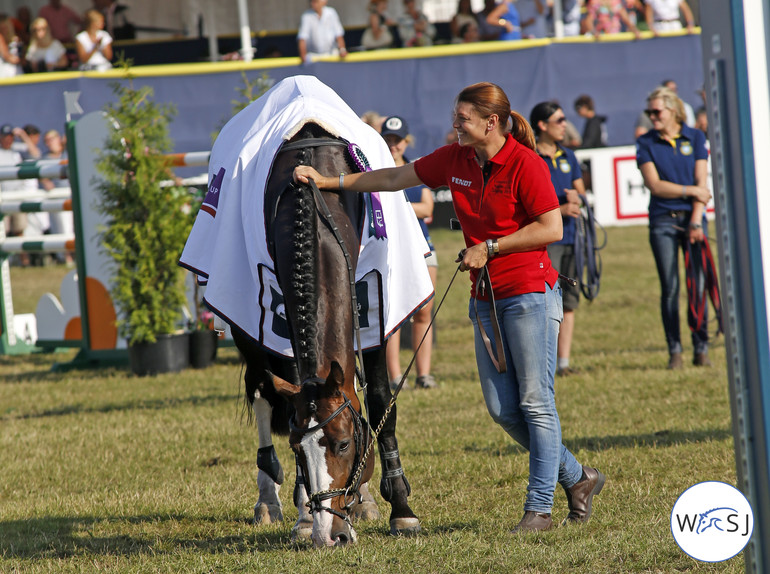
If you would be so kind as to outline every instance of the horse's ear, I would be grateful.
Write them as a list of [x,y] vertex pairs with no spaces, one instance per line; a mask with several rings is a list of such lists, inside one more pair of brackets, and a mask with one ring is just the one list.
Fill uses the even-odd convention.
[[333,388],[342,388],[344,381],[344,374],[342,368],[337,361],[332,361],[329,374],[326,380],[326,386],[333,385],[332,389]]
[[272,373],[268,373],[272,380],[273,385],[277,392],[285,398],[290,400],[301,391],[300,387],[285,380]]

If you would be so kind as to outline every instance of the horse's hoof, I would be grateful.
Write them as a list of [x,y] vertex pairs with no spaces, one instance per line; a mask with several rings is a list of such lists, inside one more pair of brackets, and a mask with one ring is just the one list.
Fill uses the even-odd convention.
[[311,541],[313,525],[312,521],[308,522],[298,521],[292,529],[291,534],[291,541],[294,542]]
[[409,518],[395,518],[390,520],[390,534],[396,536],[416,536],[421,530],[419,519],[415,517]]
[[381,516],[377,506],[373,501],[363,501],[363,502],[355,506],[352,513],[353,519],[357,521],[370,521],[379,520]]
[[283,516],[281,507],[277,505],[270,505],[263,503],[258,503],[254,508],[254,523],[257,524],[268,525],[283,521]]

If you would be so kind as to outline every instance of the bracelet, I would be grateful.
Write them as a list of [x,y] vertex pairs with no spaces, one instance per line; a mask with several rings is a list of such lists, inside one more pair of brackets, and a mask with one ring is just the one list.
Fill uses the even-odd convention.
[[487,252],[488,260],[491,259],[499,253],[499,245],[497,241],[490,239],[486,239]]
[[682,188],[682,199],[687,199],[686,186],[683,185]]
[[702,227],[702,223],[692,222],[689,224],[689,228],[692,229],[701,229]]
[[340,190],[344,190],[344,173],[340,173],[339,178],[339,188]]

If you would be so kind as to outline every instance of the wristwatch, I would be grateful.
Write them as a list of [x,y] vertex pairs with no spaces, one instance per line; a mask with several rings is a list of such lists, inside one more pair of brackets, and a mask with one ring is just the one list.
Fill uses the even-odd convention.
[[692,222],[689,224],[689,228],[692,229],[701,229],[702,227],[702,225],[700,223]]
[[487,239],[486,242],[488,259],[491,259],[499,253],[499,246],[497,240]]

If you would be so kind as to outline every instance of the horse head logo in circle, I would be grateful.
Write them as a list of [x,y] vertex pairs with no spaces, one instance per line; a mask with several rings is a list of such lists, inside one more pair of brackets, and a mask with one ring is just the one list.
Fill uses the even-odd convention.
[[699,521],[695,533],[700,534],[713,527],[713,528],[722,532],[726,531],[723,525],[729,515],[738,513],[735,509],[727,507],[718,507],[703,513],[699,514]]

